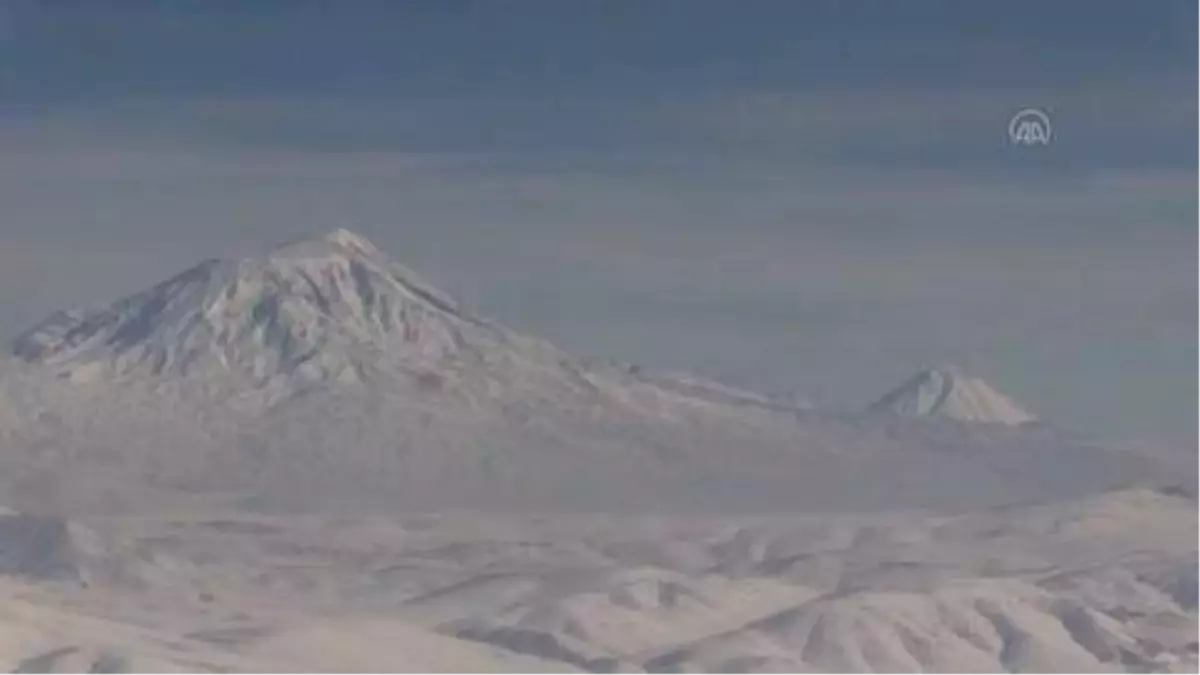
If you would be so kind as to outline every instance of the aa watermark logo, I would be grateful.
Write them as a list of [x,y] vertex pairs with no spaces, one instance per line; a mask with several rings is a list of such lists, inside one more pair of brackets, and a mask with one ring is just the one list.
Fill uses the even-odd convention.
[[1008,131],[1010,142],[1019,146],[1048,146],[1052,139],[1053,130],[1049,116],[1043,110],[1035,108],[1028,108],[1018,112],[1009,122]]

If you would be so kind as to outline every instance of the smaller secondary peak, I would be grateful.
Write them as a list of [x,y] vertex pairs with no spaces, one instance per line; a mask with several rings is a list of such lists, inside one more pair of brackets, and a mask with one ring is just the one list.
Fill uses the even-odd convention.
[[1011,399],[996,390],[983,380],[966,374],[956,366],[942,366],[921,371],[868,407],[871,412],[887,412],[909,416],[950,418],[965,421],[1001,423],[1013,425],[1033,421],[1037,418]]

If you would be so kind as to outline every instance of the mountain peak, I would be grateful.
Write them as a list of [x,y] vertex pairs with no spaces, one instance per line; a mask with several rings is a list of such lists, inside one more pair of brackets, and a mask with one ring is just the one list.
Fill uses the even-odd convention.
[[377,252],[378,250],[373,244],[364,237],[345,228],[336,228],[322,235],[322,239],[328,242],[345,248],[361,250],[371,252]]
[[382,256],[381,250],[364,237],[345,228],[337,228],[316,236],[287,241],[269,252],[268,257],[277,259],[282,258],[324,257],[337,255],[366,257],[370,258]]
[[889,412],[903,415],[944,417],[966,421],[1003,423],[1013,425],[1035,420],[1034,416],[1011,399],[997,391],[982,379],[969,376],[958,367],[948,365],[921,371],[871,405],[868,410],[875,412]]
[[209,260],[147,290],[103,307],[58,313],[16,339],[14,353],[27,361],[54,364],[74,375],[139,372],[180,374],[212,368],[252,375],[258,379],[297,373],[359,379],[385,356],[416,367],[457,353],[473,340],[494,342],[496,335],[477,320],[462,314],[456,303],[390,260],[365,238],[342,228],[320,236],[287,243],[262,256],[237,260]]

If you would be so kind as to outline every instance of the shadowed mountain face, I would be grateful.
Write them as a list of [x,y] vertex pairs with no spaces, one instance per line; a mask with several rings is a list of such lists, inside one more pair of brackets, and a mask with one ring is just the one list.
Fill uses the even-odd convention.
[[0,495],[12,504],[57,509],[130,508],[195,501],[281,509],[365,509],[474,507],[609,510],[775,510],[993,504],[1019,499],[1075,494],[1130,481],[1166,477],[1195,461],[1194,455],[1150,457],[1087,443],[1043,425],[1012,425],[1032,417],[982,382],[953,373],[925,373],[881,401],[879,407],[924,419],[837,416],[811,411],[698,378],[570,357],[551,345],[473,316],[355,234],[339,230],[309,241],[291,243],[259,257],[207,263],[106,307],[60,313],[21,336],[14,346],[21,363],[0,378]]

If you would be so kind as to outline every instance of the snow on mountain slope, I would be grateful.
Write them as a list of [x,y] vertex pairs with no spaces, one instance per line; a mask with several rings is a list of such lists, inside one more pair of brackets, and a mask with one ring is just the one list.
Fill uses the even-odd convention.
[[371,243],[345,230],[336,230],[319,239],[288,244],[262,257],[237,261],[209,260],[151,288],[106,307],[59,313],[16,339],[13,351],[28,361],[53,365],[74,375],[109,376],[132,374],[177,375],[217,368],[258,379],[284,374],[315,378],[360,378],[388,357],[414,367],[503,345],[512,336],[460,312],[454,303],[422,282],[411,272],[387,260]]
[[871,405],[869,409],[876,412],[884,411],[902,415],[943,417],[964,421],[1000,423],[1013,425],[1036,420],[1035,416],[1023,409],[1015,402],[994,389],[982,379],[971,377],[954,367],[922,371]]
[[[570,664],[525,656],[479,643],[455,639],[415,627],[413,623],[378,617],[272,616],[266,629],[231,616],[207,621],[201,613],[188,616],[188,608],[177,606],[117,610],[139,596],[136,590],[115,603],[111,589],[97,593],[102,599],[83,597],[96,605],[80,608],[78,597],[64,597],[54,589],[0,579],[0,667],[4,672],[67,673],[209,672],[214,673],[247,672],[574,672]],[[245,609],[255,613],[262,609],[248,604]]]
[[479,602],[471,619],[442,623],[442,630],[457,636],[519,649],[523,644],[536,644],[535,635],[544,643],[555,644],[573,655],[558,658],[594,669],[602,663],[619,664],[631,654],[656,653],[688,640],[689,636],[720,634],[762,617],[794,606],[820,595],[816,590],[763,577],[734,579],[720,575],[687,575],[650,567],[584,573],[581,569],[571,584],[542,583],[494,608]]

